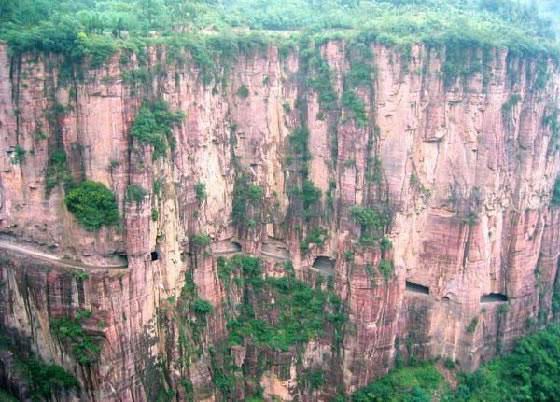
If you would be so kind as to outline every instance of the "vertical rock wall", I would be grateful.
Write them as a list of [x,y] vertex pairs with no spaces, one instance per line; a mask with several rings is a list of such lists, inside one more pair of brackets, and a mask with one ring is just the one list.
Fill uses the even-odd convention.
[[[515,339],[552,320],[553,285],[556,279],[560,229],[558,212],[549,205],[559,166],[556,133],[543,122],[557,110],[559,76],[554,66],[548,65],[546,85],[539,85],[538,60],[519,60],[505,51],[483,53],[475,49],[465,54],[465,63],[481,64],[483,68],[448,85],[443,76],[444,51],[417,46],[407,55],[387,47],[366,44],[371,80],[352,85],[351,74],[356,64],[355,45],[334,41],[313,50],[328,67],[327,83],[310,62],[296,52],[282,57],[274,46],[240,55],[223,81],[204,83],[198,66],[184,53],[186,62],[170,61],[165,48],[150,48],[144,67],[134,55],[126,65],[116,56],[100,69],[86,71],[83,78],[66,78],[56,57],[40,55],[9,57],[6,47],[0,47],[0,225],[2,241],[25,249],[3,249],[0,269],[2,325],[29,339],[34,351],[74,372],[84,387],[68,399],[137,401],[148,400],[161,380],[153,367],[164,366],[165,384],[179,387],[180,378],[189,378],[197,399],[217,397],[209,348],[227,337],[226,312],[231,301],[218,276],[217,259],[240,251],[261,256],[268,275],[283,275],[277,265],[292,260],[297,277],[314,284],[318,276],[332,277],[335,291],[345,303],[348,316],[339,358],[333,355],[329,337],[306,345],[302,366],[323,368],[333,382],[302,398],[321,401],[337,392],[332,383],[342,384],[348,393],[391,368],[396,356],[450,357],[469,370],[510,346]],[[117,196],[123,225],[94,232],[85,231],[63,205],[64,189],[59,185],[46,192],[49,158],[56,146],[64,148],[74,180],[91,179],[107,185]],[[162,159],[153,159],[151,147],[139,143],[129,133],[134,118],[144,98],[162,98],[187,117],[174,131],[175,149]],[[200,297],[214,306],[200,339],[204,352],[186,368],[178,368],[180,328],[171,308],[190,274]],[[84,328],[102,340],[101,356],[91,367],[80,366],[49,330],[50,320],[82,309],[93,311]],[[321,200],[311,218],[298,215],[293,189],[302,183],[299,170],[293,168],[292,132],[301,127],[308,128],[306,178],[321,190]],[[359,243],[360,229],[350,213],[355,205],[384,207],[393,217],[384,234],[393,244],[389,250]],[[289,368],[287,373],[267,371],[259,381],[265,396],[290,399],[299,393],[295,355],[276,353],[270,359]],[[264,190],[262,205],[246,214],[255,224],[232,225],[231,216],[236,178],[243,175]],[[326,240],[303,252],[299,244],[315,228],[326,228]],[[139,204],[125,201],[129,183],[148,189],[149,196]],[[49,258],[39,259],[28,250],[60,257],[89,272],[85,277]],[[208,234],[213,244],[203,252],[193,249],[192,240],[196,234]],[[254,367],[251,349],[233,351],[240,366]],[[327,107],[318,82],[331,88],[337,107]],[[362,105],[365,122],[359,122],[360,110],[343,101],[350,90]],[[147,71],[147,82],[123,79],[128,71]],[[377,269],[381,261],[391,261],[395,271],[384,274]],[[13,162],[17,145],[26,151],[23,163]],[[197,199],[196,184],[205,184],[206,199]],[[321,273],[320,260],[333,262],[332,271]],[[154,183],[161,185],[160,196],[153,191]],[[178,398],[187,399],[185,391],[177,391]],[[116,268],[125,257],[127,268]],[[153,208],[159,212],[156,220],[151,219]]]

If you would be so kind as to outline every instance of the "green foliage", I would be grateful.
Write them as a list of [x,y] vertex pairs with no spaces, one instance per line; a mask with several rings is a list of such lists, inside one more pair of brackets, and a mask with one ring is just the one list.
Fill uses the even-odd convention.
[[32,26],[21,29],[16,28],[17,25],[9,25],[2,35],[9,45],[12,52],[18,54],[29,52],[36,52],[53,53],[62,55],[68,60],[75,63],[81,62],[86,59],[90,61],[92,67],[99,67],[116,51],[116,43],[109,37],[92,33],[82,32],[79,22],[70,16],[64,16],[50,20],[38,21]]
[[371,50],[370,43],[366,36],[359,36],[348,44],[348,54],[350,65],[350,69],[345,78],[345,87],[352,89],[359,87],[371,87],[374,76],[374,70],[372,66],[373,58],[373,54]]
[[380,247],[382,251],[387,251],[391,249],[392,247],[392,242],[386,237],[384,237],[380,242]]
[[19,144],[17,144],[14,150],[13,154],[11,158],[11,163],[19,165],[19,164],[23,164],[25,160],[26,152]]
[[123,82],[128,85],[134,86],[145,85],[149,85],[154,77],[152,72],[148,68],[144,67],[139,67],[139,68],[127,70],[122,71],[121,75]]
[[34,138],[38,141],[43,141],[47,139],[48,139],[48,133],[38,129],[39,130],[36,130],[34,134]]
[[[340,0],[292,0],[288,2],[280,0],[241,0],[224,2],[210,1],[173,1],[133,0],[126,2],[111,0],[41,1],[12,1],[0,3],[0,38],[8,42],[13,53],[44,52],[59,54],[74,63],[89,59],[94,66],[100,65],[119,47],[127,48],[136,43],[166,42],[173,45],[177,59],[182,55],[176,50],[185,47],[201,73],[205,84],[225,70],[226,61],[234,59],[236,55],[263,46],[263,31],[326,31],[317,38],[362,35],[367,41],[399,46],[402,50],[415,43],[422,42],[432,47],[448,46],[456,49],[455,54],[461,54],[461,48],[508,47],[517,54],[527,56],[557,54],[552,24],[539,17],[538,10],[525,4],[508,0],[461,1],[457,0],[440,1],[426,0],[413,1],[389,0],[348,1]],[[445,74],[451,77],[461,75],[463,68],[458,62],[459,58],[449,53],[445,57],[453,61]],[[280,56],[284,58],[294,43],[282,35],[280,40]],[[334,104],[333,92],[319,90],[322,105]],[[328,84],[324,72],[319,72],[311,85]],[[320,61],[313,61],[313,70],[321,70]],[[542,11],[551,14],[552,7],[542,7]],[[158,31],[160,35],[154,36],[150,31]],[[238,28],[251,28],[250,33]],[[125,30],[127,39],[123,40]]]
[[149,144],[153,146],[153,159],[165,156],[167,151],[168,147],[174,148],[175,141],[173,135],[173,128],[179,125],[184,118],[183,112],[171,112],[167,103],[161,99],[153,102],[146,101],[144,102],[134,120],[132,128],[132,136],[144,144]]
[[[447,402],[472,402],[547,401],[556,401],[560,391],[560,384],[557,380],[560,376],[560,327],[556,325],[521,340],[510,354],[491,361],[473,373],[464,373],[458,375],[458,385],[455,391],[446,390],[441,386],[442,378],[434,364],[428,362],[393,370],[388,375],[360,390],[352,396],[352,401],[358,402],[387,401],[401,402],[441,400]],[[443,365],[450,369],[455,367],[453,360],[447,359]]]
[[295,202],[297,200],[301,201],[303,216],[306,220],[320,215],[320,211],[321,191],[319,188],[315,187],[312,181],[305,179],[302,185],[301,190],[297,189],[292,190],[291,194]]
[[383,276],[385,280],[386,281],[387,281],[392,277],[394,270],[394,266],[392,261],[388,260],[382,259],[379,264],[378,267],[379,270]]
[[195,184],[195,190],[196,198],[199,204],[205,201],[207,196],[205,184],[201,182],[199,182]]
[[304,240],[300,244],[300,248],[303,253],[309,252],[309,245],[312,243],[318,246],[322,246],[328,237],[328,230],[324,228],[319,227],[315,227],[310,230]]
[[78,280],[80,281],[84,281],[89,279],[90,277],[88,272],[79,270],[75,270],[77,271],[72,271],[72,276]]
[[91,311],[85,310],[81,310],[76,313],[74,318],[66,317],[51,319],[50,326],[51,331],[58,340],[69,347],[73,356],[79,364],[87,366],[97,362],[101,349],[97,340],[83,329],[83,322],[91,317]]
[[232,222],[236,225],[244,225],[250,217],[247,215],[249,207],[257,210],[261,206],[264,194],[264,190],[259,186],[249,182],[249,178],[245,175],[242,175],[237,178],[234,185],[232,207]]
[[466,328],[467,333],[472,334],[474,333],[478,325],[479,320],[478,317],[474,317],[469,323],[467,327]]
[[327,328],[333,327],[338,334],[345,321],[342,303],[334,294],[324,292],[319,289],[314,289],[290,276],[282,278],[263,278],[261,263],[259,259],[247,256],[234,256],[228,263],[231,275],[239,278],[239,286],[243,286],[245,294],[249,297],[239,308],[239,314],[228,322],[230,344],[243,344],[250,341],[259,346],[267,347],[277,350],[286,351],[292,346],[322,336]]
[[304,371],[301,376],[299,383],[303,385],[307,389],[311,391],[315,391],[325,384],[326,380],[325,378],[325,374],[323,370],[319,368],[320,369],[309,369]]
[[153,194],[159,197],[160,197],[162,192],[162,181],[161,179],[155,179],[153,183],[152,188]]
[[308,82],[310,87],[317,93],[320,106],[323,110],[329,111],[335,109],[337,105],[337,95],[332,85],[332,80],[330,67],[326,60],[321,56],[319,47],[312,47],[313,46],[311,42],[306,43],[305,38],[301,47],[307,47],[307,51],[303,51],[304,63],[307,62],[307,68],[311,75],[310,76]]
[[552,110],[544,114],[542,122],[543,127],[549,128],[551,135],[551,143],[554,147],[558,147],[558,141],[560,137],[560,131],[559,114],[560,110],[557,108],[553,108]]
[[432,363],[422,363],[412,366],[393,370],[386,376],[379,380],[368,385],[352,395],[351,400],[354,402],[429,402],[432,400],[431,396],[440,386],[443,381],[443,377],[438,371]]
[[482,60],[476,59],[473,55],[472,60],[470,54],[473,50],[477,50],[478,46],[473,44],[471,41],[460,38],[449,38],[445,44],[445,55],[442,67],[442,74],[444,86],[447,88],[451,87],[456,82],[458,78],[465,80],[474,74],[482,71]]
[[158,209],[154,208],[152,208],[151,213],[151,220],[156,223],[159,218],[159,213]]
[[35,357],[30,357],[18,361],[17,366],[27,380],[31,387],[31,393],[33,400],[50,400],[53,394],[57,394],[63,391],[68,391],[79,388],[79,384],[75,377],[67,372],[65,369],[55,364],[47,363]]
[[450,370],[455,368],[456,366],[456,364],[454,360],[448,357],[443,360],[443,365],[446,369]]
[[[11,356],[15,364],[11,366],[12,374],[24,382],[33,401],[42,401],[46,400],[57,399],[67,391],[79,390],[79,384],[75,377],[69,373],[62,367],[54,363],[42,360],[40,356],[35,355],[30,349],[30,345],[25,342],[25,337],[11,331],[9,336],[4,331],[7,329],[2,327],[0,337],[0,351],[4,353],[8,352]],[[8,402],[19,400],[0,390],[0,400]]]
[[311,159],[311,155],[308,146],[309,132],[307,127],[298,127],[292,132],[288,138],[290,155],[296,160],[303,163],[307,163]]
[[471,211],[466,214],[466,215],[462,220],[464,224],[466,224],[470,227],[475,227],[478,222],[478,216],[476,212],[472,211]]
[[354,206],[351,210],[351,215],[355,222],[361,226],[365,228],[380,228],[388,224],[388,219],[379,212],[373,209],[359,206]]
[[525,338],[519,342],[510,355],[495,360],[482,367],[474,373],[462,375],[457,391],[448,399],[452,401],[462,402],[471,401],[555,401],[560,393],[560,384],[557,380],[560,376],[560,327],[553,326],[541,332]]
[[192,306],[194,313],[198,315],[199,316],[205,316],[213,312],[213,308],[212,304],[205,300],[198,298],[194,301],[194,302]]
[[244,99],[248,97],[249,96],[249,92],[248,88],[244,85],[241,85],[238,89],[236,93],[236,95]]
[[134,202],[138,206],[142,203],[148,194],[147,190],[143,188],[143,187],[139,185],[132,184],[127,186],[126,197],[126,201],[130,203]]
[[204,234],[197,234],[191,237],[191,243],[197,247],[206,247],[210,245],[211,241],[210,237],[208,235]]
[[0,390],[0,400],[6,402],[18,402],[20,401],[13,396],[9,394],[2,390]]
[[64,201],[66,206],[70,212],[74,214],[79,223],[88,230],[93,231],[100,229],[103,226],[113,226],[118,224],[119,220],[118,208],[114,194],[103,184],[87,180],[72,188],[66,195]]
[[368,118],[365,109],[364,102],[351,90],[344,90],[342,97],[342,103],[345,108],[350,112],[355,120],[358,127],[362,128],[366,127],[368,122]]
[[[383,180],[383,172],[382,161],[377,156],[372,159],[371,157],[368,161],[368,167],[372,164],[371,168],[372,172],[368,172],[366,178],[367,179],[378,185],[381,185]],[[372,161],[374,163],[371,163],[371,159]]]
[[513,109],[521,100],[521,96],[518,94],[514,94],[509,97],[509,98],[502,106],[501,110],[502,112],[502,117],[505,121],[511,118],[511,114],[513,110]]
[[364,244],[370,244],[374,241],[382,237],[385,227],[389,225],[391,221],[391,217],[388,211],[358,206],[351,207],[350,213],[353,220],[359,225],[361,229],[360,242]]
[[66,153],[62,150],[56,150],[51,153],[49,158],[46,176],[46,188],[48,194],[51,190],[59,184],[63,184],[67,185],[72,183],[72,177],[69,170],[67,166],[67,162]]

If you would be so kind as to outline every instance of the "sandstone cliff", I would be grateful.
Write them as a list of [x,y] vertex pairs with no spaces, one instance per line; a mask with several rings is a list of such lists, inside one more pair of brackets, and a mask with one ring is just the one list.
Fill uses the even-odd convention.
[[[341,392],[351,392],[392,367],[397,358],[449,357],[468,370],[511,346],[513,340],[552,320],[560,234],[559,212],[550,206],[552,189],[559,170],[557,108],[560,75],[552,63],[519,58],[505,51],[469,50],[453,65],[469,66],[452,75],[444,50],[417,46],[406,52],[365,42],[333,41],[301,51],[280,52],[275,46],[243,52],[231,62],[231,68],[209,78],[187,51],[172,55],[170,47],[149,47],[146,54],[116,55],[100,69],[68,70],[58,57],[39,55],[10,57],[6,47],[0,47],[0,254],[0,306],[2,327],[44,359],[62,365],[79,379],[82,390],[60,396],[65,400],[142,401],[173,394],[179,400],[239,400],[261,390],[265,398],[326,400]],[[241,253],[260,256],[267,277],[286,277],[290,261],[298,279],[341,298],[347,319],[342,325],[327,323],[322,334],[282,351],[247,341],[234,345],[227,341],[237,304],[250,300],[258,317],[282,306],[273,287],[259,292],[250,289],[248,275],[229,286],[220,273],[228,258]],[[65,186],[47,183],[55,150],[65,151],[68,173],[76,181],[87,179],[102,183],[115,192],[123,224],[93,232],[83,229],[64,205]],[[153,148],[131,136],[130,129],[144,99],[162,99],[186,118],[173,132],[175,146],[162,158],[153,158]],[[101,348],[93,362],[80,361],[69,345],[53,334],[53,320],[90,310],[81,327]],[[9,356],[3,356],[3,381],[25,398],[26,386],[10,372]],[[192,294],[213,306],[205,317],[192,313]],[[125,197],[129,184],[147,189],[147,196],[135,204]],[[386,221],[370,229],[368,210]],[[240,199],[248,188],[258,189],[255,199]],[[241,204],[241,217],[231,212]]]

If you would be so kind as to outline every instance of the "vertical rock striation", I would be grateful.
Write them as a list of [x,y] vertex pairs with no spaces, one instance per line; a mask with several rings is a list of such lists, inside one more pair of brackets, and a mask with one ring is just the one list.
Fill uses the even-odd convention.
[[[396,359],[412,355],[422,358],[442,356],[457,360],[464,369],[473,369],[502,350],[507,350],[517,338],[552,320],[560,235],[559,212],[551,206],[551,191],[560,167],[555,124],[560,76],[553,64],[547,65],[545,85],[537,60],[521,60],[506,51],[469,50],[463,63],[475,67],[471,73],[450,75],[444,51],[416,45],[409,54],[365,42],[334,42],[285,55],[274,47],[245,52],[231,62],[230,70],[208,82],[206,74],[185,51],[178,57],[165,47],[149,47],[145,62],[135,55],[116,55],[102,68],[67,75],[57,57],[41,55],[9,56],[6,46],[0,47],[0,227],[0,308],[2,329],[28,340],[29,347],[45,360],[62,365],[79,379],[82,390],[64,395],[67,400],[154,401],[158,394],[174,392],[179,400],[210,400],[225,395],[219,381],[228,364],[237,368],[229,398],[240,399],[260,389],[266,398],[324,400],[341,391],[350,392],[387,371]],[[247,287],[224,285],[221,268],[228,257],[242,253],[260,256],[267,277],[283,277],[291,260],[297,278],[318,288],[332,289],[343,301],[348,318],[340,334],[329,325],[323,336],[281,352],[250,343],[227,344],[236,305],[251,297],[270,304],[270,320],[275,321],[275,295],[271,290],[247,297]],[[122,225],[93,232],[84,230],[64,207],[64,183],[52,184],[53,153],[64,151],[67,173],[75,181],[87,179],[103,183],[116,194]],[[144,99],[162,99],[186,117],[173,131],[174,143],[164,158],[153,158],[153,149],[130,134],[134,120]],[[102,348],[92,363],[82,364],[65,341],[52,332],[53,321],[83,310],[92,311],[81,327]],[[365,209],[388,221],[371,229],[358,216]],[[130,184],[147,189],[147,195],[137,203],[126,199]],[[209,302],[213,308],[203,319],[195,305],[197,299]],[[328,381],[313,381],[313,370],[320,370]],[[25,385],[12,383],[12,389],[26,397]],[[242,220],[231,219],[242,206]],[[13,159],[23,149],[24,160]]]

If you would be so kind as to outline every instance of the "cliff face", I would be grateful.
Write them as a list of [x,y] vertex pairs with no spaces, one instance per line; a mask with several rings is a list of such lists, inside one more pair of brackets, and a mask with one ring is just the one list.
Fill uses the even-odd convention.
[[[0,307],[3,329],[24,339],[42,359],[56,361],[78,377],[82,392],[65,394],[67,400],[144,401],[173,389],[178,399],[240,399],[261,389],[266,398],[324,400],[341,391],[350,392],[387,371],[399,357],[449,357],[468,370],[511,346],[514,340],[551,320],[560,240],[559,212],[550,207],[552,188],[559,169],[556,111],[560,78],[554,66],[518,58],[504,51],[467,52],[459,64],[479,68],[450,78],[443,52],[418,46],[407,55],[385,46],[331,42],[315,49],[312,60],[295,51],[283,56],[273,47],[239,56],[221,81],[204,82],[204,74],[185,52],[175,60],[165,48],[149,48],[144,61],[133,55],[125,64],[118,54],[101,69],[64,74],[64,65],[58,58],[41,56],[9,57],[6,47],[0,48],[0,223],[1,232]],[[247,294],[247,285],[226,285],[220,272],[225,259],[242,252],[260,257],[267,277],[286,276],[285,263],[291,260],[297,279],[340,296],[348,319],[341,327],[329,324],[321,335],[280,352],[246,341],[237,346],[227,342],[236,305],[251,298],[257,316],[263,304],[273,310],[279,303],[272,290]],[[103,183],[117,195],[123,225],[92,232],[84,230],[64,207],[64,185],[47,185],[55,149],[65,151],[69,173],[76,180],[88,179]],[[152,158],[153,149],[132,137],[129,131],[143,100],[158,98],[187,116],[174,131],[175,147],[163,158]],[[82,328],[102,349],[92,363],[82,363],[66,342],[53,334],[53,321],[81,310],[91,310],[91,316],[82,321]],[[193,282],[196,296],[214,307],[203,319],[179,307]],[[244,204],[242,219],[232,220],[232,212],[243,193],[244,180],[263,190],[259,201]],[[368,237],[369,227],[359,220],[357,206],[367,207],[390,219]],[[125,199],[130,183],[148,189],[148,196],[138,204]],[[4,357],[3,380],[25,397],[25,387],[10,374]],[[305,200],[306,186],[322,190],[319,202]],[[323,381],[308,380],[312,371],[321,371]],[[208,234],[212,244],[195,240],[199,234]],[[225,389],[219,380],[227,374],[233,379]],[[132,72],[145,74],[142,82],[130,78]]]

